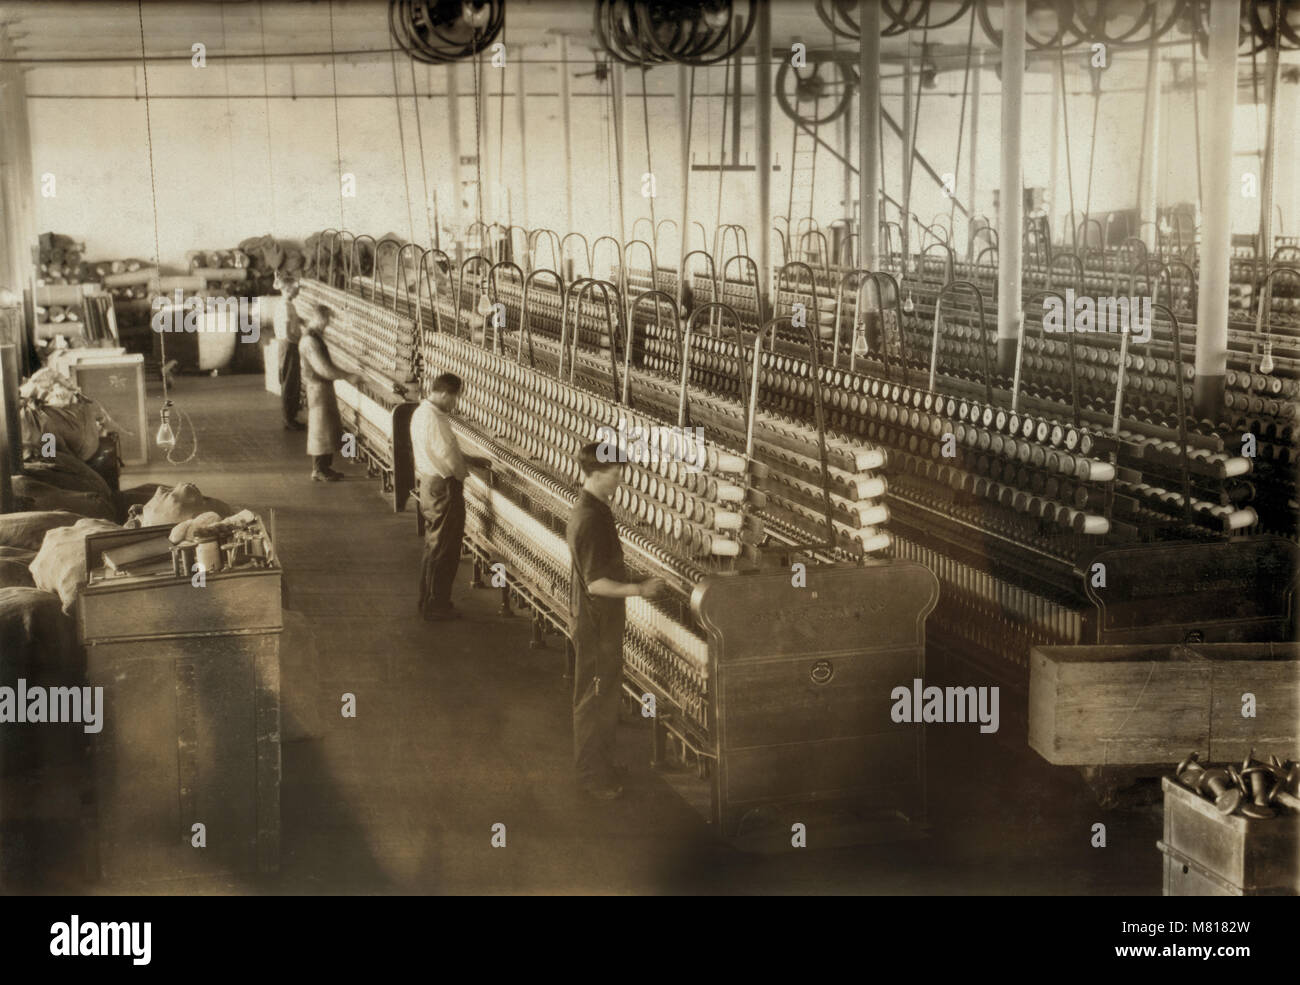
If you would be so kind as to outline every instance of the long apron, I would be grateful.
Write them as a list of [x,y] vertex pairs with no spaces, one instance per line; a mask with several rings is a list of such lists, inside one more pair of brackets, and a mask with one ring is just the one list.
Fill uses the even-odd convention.
[[306,453],[313,456],[339,453],[341,449],[342,435],[342,422],[332,380],[318,374],[308,351],[309,346],[315,348],[315,353],[328,361],[328,352],[323,341],[314,336],[304,334],[299,343],[302,380],[306,390],[308,410]]

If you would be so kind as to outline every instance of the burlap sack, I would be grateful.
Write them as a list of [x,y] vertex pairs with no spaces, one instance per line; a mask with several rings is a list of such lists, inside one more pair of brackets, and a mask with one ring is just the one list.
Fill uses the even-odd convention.
[[95,493],[110,499],[113,492],[104,478],[80,458],[68,452],[59,451],[53,459],[40,457],[24,462],[24,471],[30,477],[44,483],[71,491]]
[[80,519],[79,515],[65,511],[27,511],[0,515],[0,547],[8,547],[35,552],[39,550],[47,532],[53,528],[73,525]]
[[87,581],[85,563],[85,539],[89,535],[122,529],[117,524],[98,519],[85,518],[70,527],[55,528],[48,533],[30,569],[37,588],[57,593],[62,601],[64,613],[71,613],[79,590]]
[[111,497],[90,492],[78,492],[60,488],[27,476],[14,476],[12,482],[15,497],[30,504],[33,509],[67,511],[83,517],[94,517],[107,520],[114,520],[115,508]]

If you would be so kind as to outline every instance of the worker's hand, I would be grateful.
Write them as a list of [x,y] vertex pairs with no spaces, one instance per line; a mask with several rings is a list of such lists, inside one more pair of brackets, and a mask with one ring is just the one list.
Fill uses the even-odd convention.
[[663,594],[667,589],[666,583],[662,578],[656,577],[651,577],[641,582],[639,586],[639,595],[648,598],[654,598]]

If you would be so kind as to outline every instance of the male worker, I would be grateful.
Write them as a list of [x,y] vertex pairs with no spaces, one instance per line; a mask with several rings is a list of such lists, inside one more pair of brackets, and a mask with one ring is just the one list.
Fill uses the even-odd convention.
[[462,388],[462,380],[454,374],[444,373],[432,381],[429,394],[413,413],[410,425],[414,462],[417,475],[421,476],[420,506],[425,522],[425,539],[420,588],[419,609],[427,621],[443,621],[459,618],[461,614],[450,602],[451,588],[459,565],[465,521],[463,483],[470,464],[490,469],[490,459],[463,455],[451,426],[451,418]]
[[576,654],[574,673],[574,728],[575,762],[580,783],[588,794],[600,800],[612,800],[623,793],[613,755],[621,692],[625,614],[624,598],[635,596],[654,597],[664,590],[664,581],[653,577],[640,582],[628,582],[621,545],[609,503],[620,482],[622,464],[607,459],[619,457],[600,454],[600,443],[587,443],[578,452],[584,483],[567,525],[567,540],[572,560],[571,607],[573,626],[572,633]]
[[299,291],[299,282],[294,278],[276,272],[274,286],[282,295],[275,304],[273,322],[275,336],[279,341],[279,377],[282,415],[285,430],[303,430],[306,426],[297,420],[301,402],[301,365],[298,345],[301,335],[300,322],[293,302]]

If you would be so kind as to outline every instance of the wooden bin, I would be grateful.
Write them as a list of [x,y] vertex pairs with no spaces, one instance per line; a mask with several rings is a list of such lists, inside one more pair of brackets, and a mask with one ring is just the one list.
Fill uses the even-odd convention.
[[1222,815],[1210,801],[1167,776],[1161,780],[1164,793],[1164,816],[1163,839],[1157,844],[1164,856],[1164,896],[1295,895],[1300,893],[1300,814],[1286,812],[1270,819],[1254,820],[1236,815]]
[[[115,881],[147,882],[159,879],[275,871],[279,863],[279,636],[282,627],[279,567],[208,573],[205,587],[192,587],[190,579],[164,575],[91,580],[78,600],[77,627],[86,649],[87,684],[104,687],[104,728],[90,739],[94,778],[96,835],[89,854],[91,871]],[[112,532],[87,539],[88,570],[94,571],[99,553],[169,529],[156,527]],[[204,824],[206,847],[193,846],[194,824]]]
[[[1260,755],[1273,753],[1284,759],[1300,756],[1297,722],[1300,717],[1300,644],[1290,643],[1035,647],[1030,656],[1029,745],[1055,765],[1168,765],[1197,750],[1205,761],[1239,761],[1253,746]],[[1244,693],[1255,695],[1255,718],[1242,717]]]

